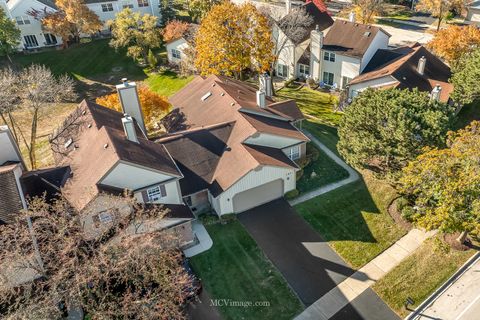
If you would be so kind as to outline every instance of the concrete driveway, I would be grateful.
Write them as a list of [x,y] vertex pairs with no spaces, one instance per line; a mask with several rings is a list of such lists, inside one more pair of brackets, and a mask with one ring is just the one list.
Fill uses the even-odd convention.
[[266,255],[278,269],[306,306],[310,305],[348,277],[354,272],[330,247],[315,230],[310,227],[294,210],[285,199],[279,199],[240,214],[238,218]]

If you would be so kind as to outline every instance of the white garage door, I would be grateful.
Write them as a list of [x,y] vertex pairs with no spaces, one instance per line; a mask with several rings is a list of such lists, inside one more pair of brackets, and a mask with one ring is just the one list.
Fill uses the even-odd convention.
[[260,205],[271,201],[279,198],[283,196],[283,179],[278,179],[260,186],[247,190],[237,194],[233,198],[233,207],[235,213],[239,213]]

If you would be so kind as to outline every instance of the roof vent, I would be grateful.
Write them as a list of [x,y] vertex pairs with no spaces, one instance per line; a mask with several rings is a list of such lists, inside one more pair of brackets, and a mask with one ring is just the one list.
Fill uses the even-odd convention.
[[223,92],[222,91],[221,96],[225,96],[225,93]]
[[364,33],[365,38],[366,37],[369,37],[371,34],[372,33],[368,31]]
[[235,104],[235,102],[231,102],[231,104],[229,105],[234,106]]
[[104,144],[103,148],[106,149],[107,149],[109,145],[108,144],[107,142],[106,144]]
[[213,82],[212,87],[215,87],[217,85],[214,83]]
[[86,114],[86,110],[83,110],[82,113],[82,115],[85,115]]
[[67,148],[73,143],[73,139],[71,138],[69,139],[65,142],[64,147]]
[[201,101],[204,101],[208,99],[212,94],[211,92],[207,92],[206,94],[201,97]]
[[92,124],[88,124],[88,126],[86,127],[91,128],[92,126]]

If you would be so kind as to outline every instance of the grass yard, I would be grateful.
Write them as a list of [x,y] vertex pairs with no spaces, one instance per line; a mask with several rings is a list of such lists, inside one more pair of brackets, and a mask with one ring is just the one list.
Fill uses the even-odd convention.
[[403,261],[375,284],[373,288],[382,299],[384,301],[403,318],[410,312],[404,308],[404,304],[407,297],[411,297],[415,302],[415,307],[419,304],[431,294],[452,275],[461,266],[474,254],[474,250],[464,251],[458,251],[448,248],[448,245],[437,238],[433,238],[428,240],[409,257]]
[[316,137],[326,146],[332,151],[338,155],[338,151],[336,146],[338,142],[339,138],[337,132],[337,128],[324,124],[320,121],[312,119],[307,119],[309,120],[304,120],[302,124],[303,128],[307,130]]
[[211,249],[201,254],[191,258],[192,267],[202,280],[203,284],[213,299],[230,299],[234,301],[269,301],[270,307],[227,307],[223,306],[219,308],[226,319],[291,319],[303,309],[301,303],[288,286],[286,282],[280,274],[257,246],[255,242],[239,222],[235,220],[225,225],[219,224],[211,224],[206,227],[214,243]]
[[337,98],[327,93],[316,91],[305,86],[300,89],[294,88],[286,87],[277,92],[277,97],[281,99],[295,99],[302,112],[307,116],[320,121],[326,124],[336,126],[341,119],[342,113],[333,111],[333,105]]
[[14,62],[24,67],[33,63],[45,65],[51,69],[54,74],[68,74],[75,78],[80,80],[85,78],[89,79],[108,74],[118,76],[127,76],[132,79],[141,79],[146,77],[145,73],[131,58],[126,56],[126,50],[120,50],[116,51],[108,45],[109,39],[102,39],[87,43],[75,45],[64,50],[57,50],[53,49],[38,53],[25,55],[19,54],[13,57]]
[[[348,177],[348,172],[336,163],[321,150],[316,147],[311,143],[307,148],[315,148],[319,152],[319,156],[317,160],[313,161],[303,168],[303,174],[297,182],[296,186],[300,194],[304,193],[323,186],[333,182],[341,180]],[[314,176],[311,175],[315,172]]]
[[396,196],[395,190],[388,184],[376,179],[371,174],[363,173],[364,180],[357,181],[298,205],[294,207],[300,215],[318,232],[323,236],[342,258],[355,268],[361,267],[387,248],[406,233],[398,226],[394,222],[387,212],[388,205]]
[[178,76],[175,72],[169,71],[165,71],[162,73],[151,73],[145,81],[145,82],[150,88],[152,90],[162,95],[169,97],[181,89],[193,79],[193,76],[187,77],[182,77]]

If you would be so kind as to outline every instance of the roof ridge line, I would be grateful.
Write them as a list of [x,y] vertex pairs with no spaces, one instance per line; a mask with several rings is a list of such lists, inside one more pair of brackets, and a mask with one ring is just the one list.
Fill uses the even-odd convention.
[[225,121],[227,122],[223,122],[210,125],[197,127],[175,132],[169,133],[155,140],[155,142],[160,143],[161,143],[173,140],[184,136],[188,134],[197,132],[201,130],[208,130],[212,129],[217,128],[235,123],[237,121]]

